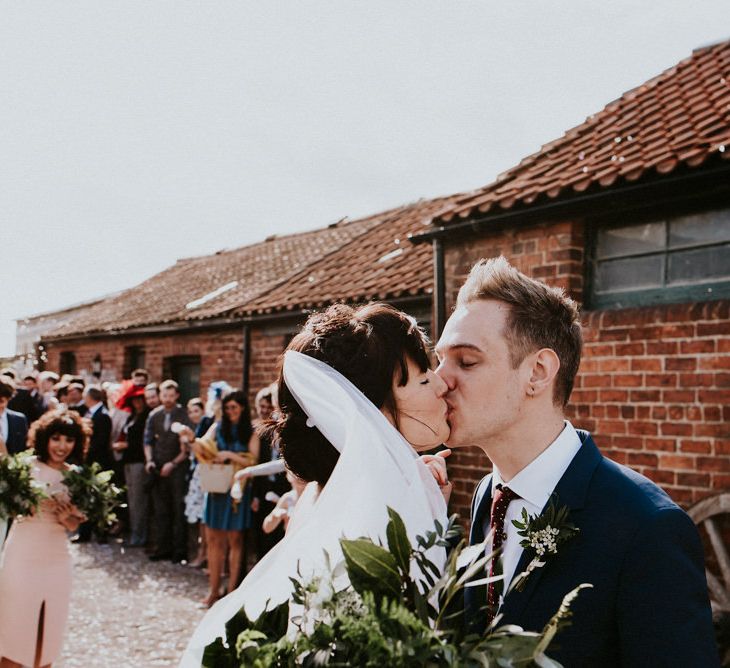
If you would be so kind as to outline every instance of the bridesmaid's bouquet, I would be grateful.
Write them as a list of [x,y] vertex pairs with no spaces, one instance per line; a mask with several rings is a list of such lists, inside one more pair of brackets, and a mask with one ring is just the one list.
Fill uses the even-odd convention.
[[34,460],[34,455],[32,451],[26,451],[10,456],[0,457],[0,521],[18,516],[30,516],[38,510],[41,500],[46,497],[44,490],[45,486],[34,479],[32,475],[32,468]]
[[[435,530],[417,538],[417,547],[410,545],[403,520],[390,508],[386,547],[367,538],[340,541],[345,560],[331,568],[329,573],[305,583],[292,577],[294,588],[292,602],[301,615],[290,620],[290,605],[288,601],[252,621],[241,611],[227,623],[225,644],[220,638],[207,647],[203,659],[203,667],[228,668],[243,666],[258,668],[303,666],[392,666],[469,667],[538,665],[544,668],[554,668],[559,665],[547,656],[546,652],[554,636],[570,616],[570,604],[584,584],[568,594],[557,612],[541,632],[527,632],[516,626],[491,627],[485,635],[465,631],[463,615],[463,592],[467,583],[485,572],[493,555],[484,556],[484,545],[467,547],[464,539],[451,551],[443,573],[427,556],[433,546],[448,547],[461,533],[454,515],[446,527],[436,523]],[[345,571],[349,582],[346,587],[336,586]],[[420,577],[412,578],[412,572],[420,572]]]
[[112,525],[117,519],[115,510],[122,505],[121,498],[122,490],[112,482],[113,471],[102,471],[100,465],[95,462],[89,465],[78,466],[72,465],[63,473],[63,482],[67,489],[71,501],[79,510],[83,512],[89,522],[102,531]]

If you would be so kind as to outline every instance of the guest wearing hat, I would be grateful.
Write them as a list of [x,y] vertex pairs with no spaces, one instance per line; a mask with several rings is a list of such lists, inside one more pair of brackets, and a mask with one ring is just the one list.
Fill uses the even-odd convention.
[[143,441],[145,424],[150,411],[145,402],[145,388],[141,386],[132,386],[124,395],[123,408],[131,411],[118,440],[112,445],[113,451],[121,453],[127,490],[127,498],[130,530],[129,547],[143,547],[147,541],[148,492],[145,485],[145,461]]

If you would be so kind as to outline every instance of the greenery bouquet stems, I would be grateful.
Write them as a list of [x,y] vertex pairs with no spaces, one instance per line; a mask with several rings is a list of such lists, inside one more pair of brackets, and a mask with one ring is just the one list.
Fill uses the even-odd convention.
[[98,463],[94,462],[83,466],[72,465],[64,472],[63,482],[67,489],[71,501],[86,517],[88,522],[95,526],[98,530],[103,531],[112,525],[117,519],[115,510],[122,505],[121,501],[122,489],[113,483],[112,479],[114,474],[111,470],[103,471]]
[[33,451],[29,450],[14,455],[0,456],[0,520],[7,520],[19,516],[30,516],[38,510],[41,500],[46,497],[44,485],[33,478],[32,469],[35,460]]
[[[388,508],[387,545],[379,544],[368,538],[340,541],[344,559],[312,579],[293,578],[293,598],[250,621],[242,610],[227,623],[225,640],[220,638],[206,648],[202,665],[210,668],[324,666],[423,667],[558,666],[546,653],[554,636],[570,617],[570,603],[584,585],[569,593],[549,623],[539,632],[529,632],[515,626],[490,627],[486,634],[471,633],[465,629],[463,614],[463,593],[468,582],[482,577],[494,555],[485,555],[484,545],[467,547],[454,515],[445,528],[436,521],[435,530],[417,538],[415,547],[410,543],[403,521],[395,511]],[[445,568],[439,569],[429,557],[433,548],[450,548]]]

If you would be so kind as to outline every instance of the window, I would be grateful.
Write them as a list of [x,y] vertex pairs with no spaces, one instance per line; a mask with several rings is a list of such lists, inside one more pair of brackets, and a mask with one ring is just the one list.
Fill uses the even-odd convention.
[[60,375],[69,374],[76,375],[76,362],[75,353],[68,351],[60,352],[59,369]]
[[129,346],[125,348],[125,361],[123,373],[123,378],[130,378],[133,370],[140,368],[145,368],[145,350],[143,346]]
[[668,302],[712,300],[730,296],[730,209],[725,209],[639,224],[599,228],[595,235],[592,261],[591,308],[623,307]]

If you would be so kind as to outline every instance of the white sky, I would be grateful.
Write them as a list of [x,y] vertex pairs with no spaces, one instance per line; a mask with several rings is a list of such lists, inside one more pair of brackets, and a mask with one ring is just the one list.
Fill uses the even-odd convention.
[[138,2],[0,1],[0,241],[2,288],[0,295],[0,355],[14,352],[14,318],[53,309],[132,286],[181,258],[257,241],[268,235],[321,227],[346,215],[356,217],[410,201],[479,187],[631,88],[688,56],[694,48],[730,37],[728,0],[647,2],[582,0],[541,2],[391,0]]

